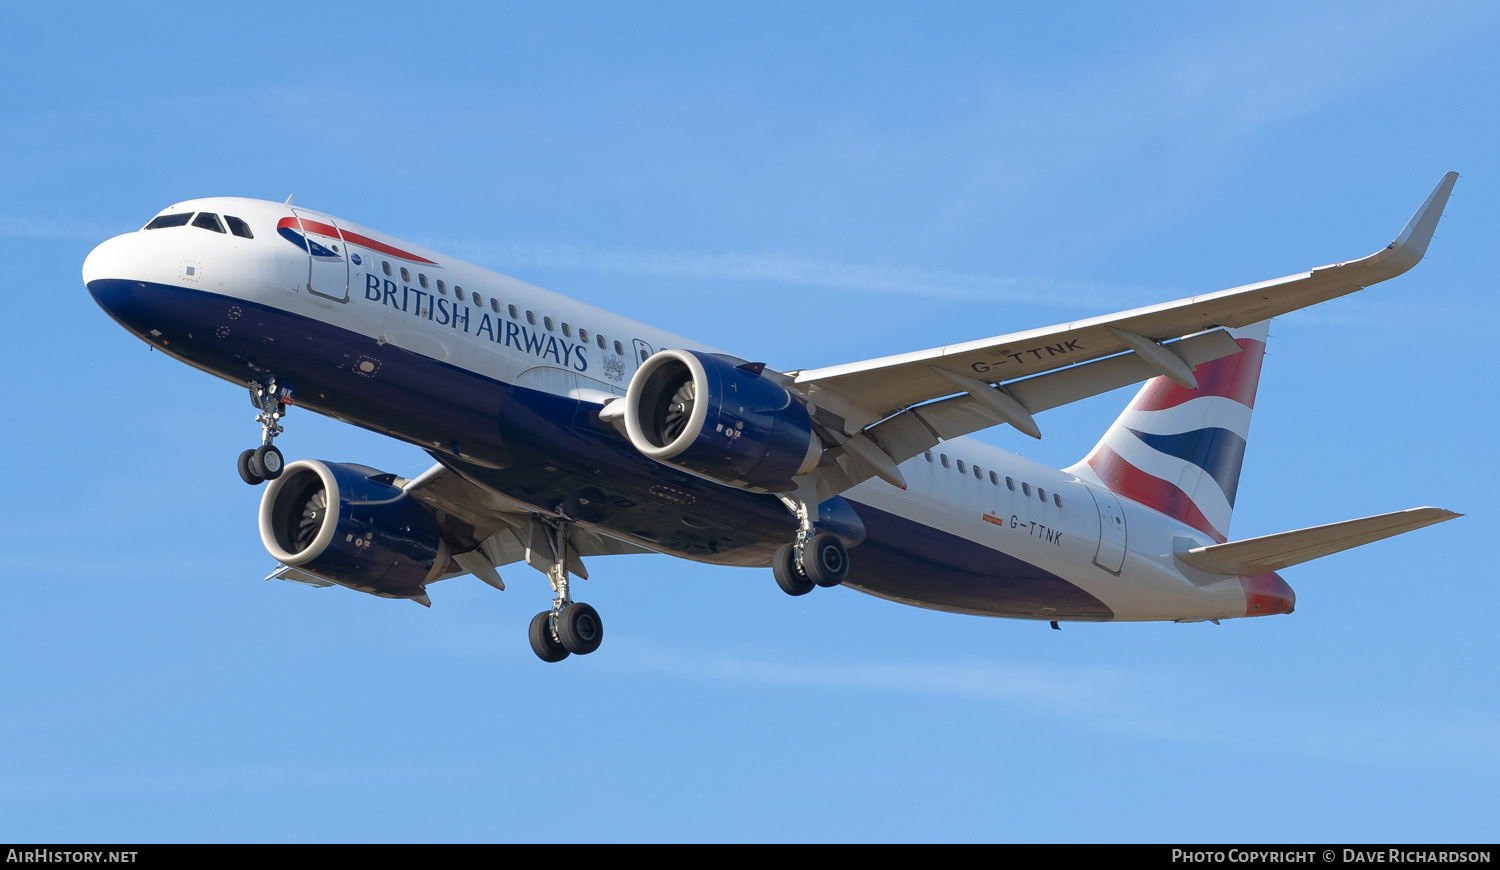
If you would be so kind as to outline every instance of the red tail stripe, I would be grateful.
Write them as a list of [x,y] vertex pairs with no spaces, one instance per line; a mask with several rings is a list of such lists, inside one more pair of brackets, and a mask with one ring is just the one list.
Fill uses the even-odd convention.
[[1189,390],[1164,377],[1156,378],[1131,406],[1135,410],[1161,410],[1174,407],[1201,396],[1215,396],[1229,398],[1253,409],[1266,343],[1254,339],[1242,338],[1236,340],[1242,349],[1240,353],[1200,365],[1193,372],[1199,385],[1197,390]]
[[1086,461],[1110,491],[1185,523],[1213,538],[1216,542],[1223,543],[1228,539],[1210,523],[1187,494],[1175,485],[1138,469],[1106,445],[1100,444]]

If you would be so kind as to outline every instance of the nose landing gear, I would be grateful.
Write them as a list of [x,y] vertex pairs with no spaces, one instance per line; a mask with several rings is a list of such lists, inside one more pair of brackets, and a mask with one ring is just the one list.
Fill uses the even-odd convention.
[[238,458],[237,469],[242,479],[251,486],[279,477],[284,467],[284,458],[273,442],[276,435],[281,434],[283,429],[279,422],[286,412],[285,408],[292,402],[293,390],[290,385],[280,384],[273,378],[268,383],[250,382],[249,387],[251,403],[260,411],[254,419],[262,425],[262,442],[259,447],[242,452]]

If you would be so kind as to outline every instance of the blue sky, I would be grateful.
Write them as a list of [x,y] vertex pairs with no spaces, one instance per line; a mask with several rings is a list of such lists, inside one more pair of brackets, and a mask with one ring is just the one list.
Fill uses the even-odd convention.
[[[1483,555],[1496,517],[1493,239],[1500,233],[1499,10],[1481,3],[1195,5],[665,4],[381,5],[7,5],[0,12],[0,249],[10,281],[4,358],[10,496],[0,508],[0,839],[15,841],[720,840],[1495,841],[1500,753],[1494,557]],[[237,481],[232,460],[258,434],[243,392],[149,351],[97,310],[78,277],[87,250],[178,199],[218,194],[296,200],[789,370],[1014,331],[1292,273],[1382,248],[1448,169],[1463,173],[1427,260],[1404,278],[1275,322],[1232,533],[1245,537],[1428,503],[1467,513],[1461,520],[1283,572],[1300,597],[1295,615],[1214,625],[1065,625],[982,619],[908,609],[842,589],[789,599],[764,571],[715,569],[654,556],[596,559],[578,595],[602,610],[609,636],[594,657],[546,667],[526,647],[525,624],[549,599],[542,575],[511,567],[503,595],[468,577],[434,587],[432,610],[338,590],[260,582],[271,566],[253,526],[259,493]],[[348,459],[411,475],[429,464],[416,449],[295,411],[280,444],[290,458]],[[1001,430],[983,437],[1059,466],[1083,456],[1128,399],[1127,391],[1043,414],[1041,443]]]

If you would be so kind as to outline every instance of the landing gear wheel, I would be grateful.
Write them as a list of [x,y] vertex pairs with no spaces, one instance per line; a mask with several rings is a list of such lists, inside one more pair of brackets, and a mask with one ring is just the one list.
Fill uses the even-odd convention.
[[833,534],[823,533],[815,536],[807,543],[803,556],[803,565],[809,580],[820,587],[834,587],[839,585],[847,578],[849,567],[848,554],[842,542]]
[[786,594],[794,596],[804,595],[812,591],[815,584],[798,570],[795,558],[795,549],[793,544],[786,544],[778,549],[773,560],[773,571],[777,584]]
[[537,614],[531,621],[529,629],[529,640],[534,653],[544,662],[558,662],[568,657],[570,653],[553,636],[551,622],[553,611],[549,610]]
[[243,451],[238,458],[237,466],[239,474],[244,482],[253,486],[263,483],[265,479],[256,472],[251,464],[256,451],[252,449]]
[[266,480],[274,480],[280,476],[284,467],[284,459],[279,450],[273,444],[266,444],[253,451],[251,466],[262,477]]
[[557,633],[562,645],[566,651],[581,655],[586,655],[598,649],[603,637],[602,622],[596,610],[588,604],[575,602],[561,610],[557,618]]

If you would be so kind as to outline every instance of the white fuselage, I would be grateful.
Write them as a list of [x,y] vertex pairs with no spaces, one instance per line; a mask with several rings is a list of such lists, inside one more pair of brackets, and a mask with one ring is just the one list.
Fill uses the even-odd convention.
[[[632,373],[653,352],[669,348],[717,352],[702,344],[348,222],[297,207],[249,199],[211,198],[177,204],[162,213],[205,212],[238,217],[253,228],[254,239],[188,226],[134,232],[100,244],[84,266],[85,282],[120,281],[198,291],[224,300],[224,321],[204,322],[201,329],[238,337],[254,330],[259,308],[297,315],[373,342],[375,348],[396,347],[496,383],[531,389],[596,405],[624,395]],[[958,437],[900,465],[907,491],[873,479],[843,494],[845,498],[1021,562],[1073,585],[1106,606],[1116,620],[1202,620],[1247,616],[1246,594],[1238,577],[1196,575],[1174,558],[1173,551],[1214,542],[1188,525],[1087,483],[1076,476],[972,439]],[[901,594],[895,587],[849,585],[913,605],[978,613],[994,612]],[[429,449],[449,449],[443,438],[359,420]],[[289,218],[296,236],[339,249],[336,257],[319,257],[279,232]],[[378,377],[379,355],[350,352],[347,364],[355,374]],[[178,357],[227,379],[243,382],[244,377],[185,353]],[[173,354],[180,350],[144,326],[128,325],[144,339]],[[480,463],[486,462],[485,447],[469,441],[453,452]],[[1043,604],[1035,612],[1003,614],[1042,619],[1068,618]],[[316,226],[337,226],[339,236],[318,234]],[[289,341],[269,334],[262,341]]]

